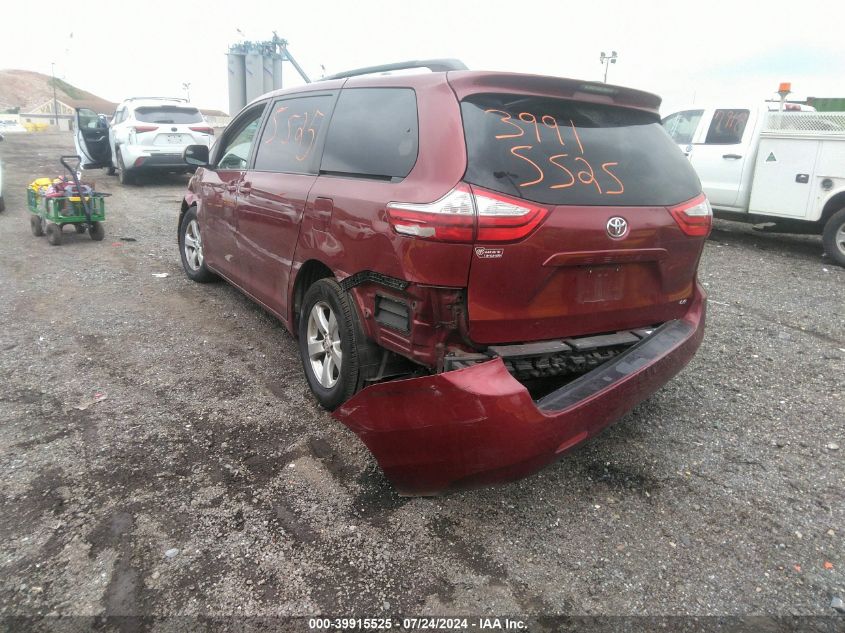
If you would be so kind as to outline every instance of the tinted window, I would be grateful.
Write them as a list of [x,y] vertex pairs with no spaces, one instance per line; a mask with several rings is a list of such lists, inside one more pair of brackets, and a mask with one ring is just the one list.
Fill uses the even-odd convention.
[[418,127],[416,97],[413,90],[398,88],[361,88],[343,90],[336,106],[328,133],[321,166],[321,172],[387,179],[401,179],[408,175],[416,161],[418,149]]
[[218,155],[217,167],[221,169],[228,169],[241,170],[246,169],[251,150],[266,103],[247,112],[236,120],[231,128],[227,128],[223,140],[224,145]]
[[492,190],[521,197],[545,204],[612,205],[670,205],[690,199],[702,191],[694,170],[661,125],[657,115],[629,109],[558,99],[497,94],[471,96],[461,106],[468,153],[467,181]]
[[90,109],[82,108],[78,110],[79,127],[82,128],[94,129],[100,127],[98,115]]
[[733,109],[719,109],[714,112],[713,118],[706,137],[705,144],[737,144],[741,142],[742,136],[749,117],[749,110]]
[[196,108],[172,106],[153,106],[149,107],[139,107],[135,109],[135,117],[139,122],[169,124],[180,124],[199,123],[203,122],[202,116]]
[[663,121],[663,126],[675,142],[680,145],[687,145],[692,143],[693,137],[701,119],[703,114],[703,110],[691,110],[689,111],[678,112],[666,117]]
[[270,171],[294,173],[317,173],[315,158],[327,126],[326,116],[330,111],[334,95],[322,95],[281,100],[274,103],[263,132],[257,151],[254,169],[261,171]]

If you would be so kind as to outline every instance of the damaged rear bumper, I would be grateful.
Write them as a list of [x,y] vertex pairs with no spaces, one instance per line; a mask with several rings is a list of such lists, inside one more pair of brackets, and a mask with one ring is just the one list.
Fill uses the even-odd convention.
[[665,323],[648,336],[612,360],[536,401],[532,399],[525,387],[510,375],[499,358],[465,368],[420,378],[376,384],[361,391],[334,412],[334,416],[360,437],[401,495],[433,495],[452,489],[501,483],[527,476],[557,459],[561,454],[603,430],[674,377],[694,355],[703,337],[706,299],[698,285],[684,318]]

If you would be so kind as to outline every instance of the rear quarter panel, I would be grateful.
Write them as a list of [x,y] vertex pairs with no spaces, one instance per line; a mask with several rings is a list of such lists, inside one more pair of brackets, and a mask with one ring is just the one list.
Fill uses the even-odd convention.
[[[466,168],[466,155],[459,105],[443,74],[406,77],[389,77],[374,83],[372,79],[352,78],[343,89],[366,86],[412,88],[416,91],[419,127],[419,150],[417,160],[410,174],[400,182],[394,183],[370,179],[320,175],[310,193],[295,254],[289,294],[293,294],[296,275],[305,261],[317,260],[325,264],[341,279],[360,271],[370,270],[416,283],[427,285],[462,287],[466,286],[471,252],[471,244],[446,244],[400,236],[391,229],[387,220],[386,205],[393,201],[427,203],[440,198],[460,181]],[[333,210],[327,229],[315,224],[311,218],[316,197],[332,198]]]

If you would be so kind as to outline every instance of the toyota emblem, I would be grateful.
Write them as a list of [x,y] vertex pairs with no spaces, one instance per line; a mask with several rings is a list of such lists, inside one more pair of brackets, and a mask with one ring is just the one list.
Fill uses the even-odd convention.
[[615,216],[609,219],[606,226],[607,233],[611,238],[618,239],[624,237],[628,230],[628,223],[623,217]]

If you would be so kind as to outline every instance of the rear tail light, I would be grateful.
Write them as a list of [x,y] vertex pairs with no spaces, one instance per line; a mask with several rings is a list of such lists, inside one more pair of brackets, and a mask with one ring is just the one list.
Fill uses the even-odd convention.
[[712,210],[709,202],[704,194],[694,198],[694,199],[676,206],[669,208],[669,211],[683,232],[689,236],[708,236],[710,232],[712,224]]
[[199,126],[195,127],[191,126],[189,129],[196,132],[199,132],[205,134],[212,135],[215,133],[211,127],[203,126]]
[[454,189],[438,200],[424,204],[392,202],[386,206],[390,223],[397,234],[439,241],[456,242],[472,242],[474,236],[475,208],[471,189],[464,183],[459,183]]
[[528,203],[524,200],[511,198],[501,194],[479,189],[473,188],[478,220],[476,242],[509,242],[524,238],[536,228],[545,218],[548,214],[548,209]]
[[158,129],[158,126],[134,126],[133,129],[136,133],[141,133],[154,131]]
[[523,200],[471,186],[462,182],[439,200],[425,204],[392,202],[386,206],[390,224],[398,234],[423,239],[448,242],[509,242],[522,239],[534,230],[548,216],[548,209],[528,203]]

